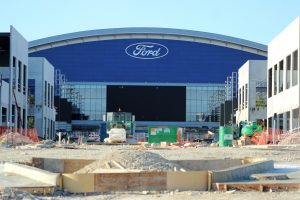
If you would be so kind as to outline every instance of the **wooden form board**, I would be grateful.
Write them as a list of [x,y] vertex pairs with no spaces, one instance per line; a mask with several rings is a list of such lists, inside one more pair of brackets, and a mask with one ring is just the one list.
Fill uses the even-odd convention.
[[25,191],[32,194],[39,194],[44,195],[53,194],[54,192],[54,187],[17,187],[16,189],[18,190]]
[[95,191],[94,186],[94,174],[62,174],[62,187],[68,191],[74,193],[80,193],[93,192]]
[[137,173],[113,173],[107,174],[109,173],[101,174],[95,174],[95,191],[99,192],[118,191],[132,191],[155,190],[166,190],[166,181],[167,183],[166,176],[166,172],[141,172]]
[[213,184],[213,188],[214,190],[223,191],[233,190],[248,191],[260,191],[260,192],[273,190],[271,191],[299,191],[300,189],[300,180],[298,183],[292,182],[287,182],[273,181],[268,183],[250,182],[235,182],[221,183],[217,183]]
[[203,191],[207,190],[208,186],[208,171],[200,171],[196,172],[136,172],[114,173],[81,174],[62,174],[62,183],[63,189],[67,189],[67,191],[75,193],[98,192],[121,191],[135,191],[154,190],[158,191],[165,190],[173,190],[177,189],[182,190],[198,190]]
[[206,171],[193,171],[189,172],[167,172],[167,189],[170,190],[177,190],[175,189],[184,190],[193,190],[204,191],[208,190],[208,172]]

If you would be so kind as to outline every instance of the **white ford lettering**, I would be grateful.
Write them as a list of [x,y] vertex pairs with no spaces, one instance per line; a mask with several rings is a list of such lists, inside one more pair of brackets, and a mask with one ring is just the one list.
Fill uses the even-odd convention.
[[132,44],[126,47],[125,51],[129,56],[140,59],[155,59],[163,57],[167,55],[169,51],[167,47],[163,45],[156,43],[145,42],[141,43],[138,43]]

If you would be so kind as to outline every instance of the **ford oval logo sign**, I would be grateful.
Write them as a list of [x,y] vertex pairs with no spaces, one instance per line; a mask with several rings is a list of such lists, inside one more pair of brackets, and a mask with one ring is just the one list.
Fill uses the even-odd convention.
[[132,57],[140,59],[154,59],[161,58],[167,55],[169,51],[167,47],[161,44],[148,42],[140,42],[142,43],[137,43],[127,46],[125,50],[126,54]]

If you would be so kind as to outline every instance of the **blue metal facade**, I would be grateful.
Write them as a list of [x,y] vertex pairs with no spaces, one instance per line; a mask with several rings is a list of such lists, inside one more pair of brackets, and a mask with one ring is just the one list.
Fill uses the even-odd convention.
[[[101,82],[148,83],[223,83],[226,76],[230,75],[232,71],[237,71],[239,67],[248,60],[266,60],[266,57],[251,53],[235,49],[208,44],[184,41],[164,39],[117,39],[113,40],[107,40],[74,44],[52,48],[31,53],[30,56],[41,57],[46,57],[55,68],[61,69],[62,73],[66,75],[67,79],[71,81]],[[128,55],[125,50],[129,46],[136,43],[157,43],[168,48],[168,53],[163,57],[155,59],[139,59]]]

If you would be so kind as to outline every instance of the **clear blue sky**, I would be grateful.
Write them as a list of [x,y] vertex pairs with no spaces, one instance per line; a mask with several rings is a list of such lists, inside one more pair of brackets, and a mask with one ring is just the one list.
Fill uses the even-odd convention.
[[300,15],[300,0],[183,0],[179,1],[173,0],[151,0],[147,1],[143,0],[0,0],[0,32],[5,32],[9,30],[9,25],[12,25],[23,34],[28,41],[61,34],[79,31],[97,29],[127,27],[160,27],[186,29],[216,33],[245,39],[265,44],[268,43],[293,20]]

